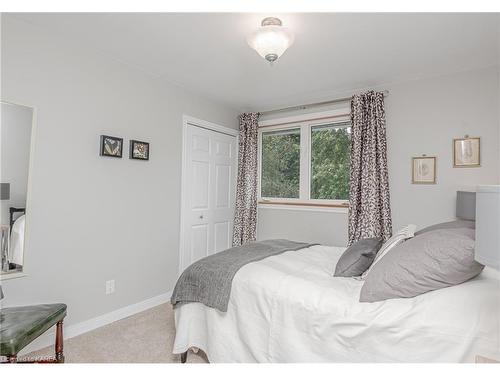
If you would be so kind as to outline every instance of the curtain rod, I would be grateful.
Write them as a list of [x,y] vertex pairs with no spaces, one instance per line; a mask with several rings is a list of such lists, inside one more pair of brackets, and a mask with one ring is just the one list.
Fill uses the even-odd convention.
[[[265,116],[271,114],[291,111],[308,109],[314,107],[328,105],[337,103],[346,102],[351,100],[352,96],[348,97],[339,98],[327,101],[313,103],[295,106],[278,109],[271,110],[259,112],[261,116]],[[388,96],[389,92],[388,90],[381,91],[385,95],[383,96]]]

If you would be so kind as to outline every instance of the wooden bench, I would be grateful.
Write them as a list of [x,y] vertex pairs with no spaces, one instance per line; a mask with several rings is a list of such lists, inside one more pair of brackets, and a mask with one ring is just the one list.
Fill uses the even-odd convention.
[[[1,363],[64,363],[63,344],[63,321],[66,314],[67,306],[64,304],[43,304],[41,305],[1,308],[0,315],[0,355],[7,359]],[[18,353],[30,343],[45,332],[54,325],[56,326],[55,351],[55,356],[50,358],[28,358],[25,360],[18,360]]]

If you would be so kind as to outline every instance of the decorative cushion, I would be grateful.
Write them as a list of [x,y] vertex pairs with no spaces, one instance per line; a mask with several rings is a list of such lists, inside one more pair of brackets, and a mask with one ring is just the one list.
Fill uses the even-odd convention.
[[415,233],[415,236],[431,231],[441,229],[465,228],[475,229],[475,221],[467,220],[457,220],[453,221],[441,223],[440,223],[426,227],[420,230]]
[[382,240],[379,238],[367,238],[356,242],[347,248],[340,258],[336,265],[334,276],[337,277],[347,277],[360,276],[372,263],[377,253],[382,245]]
[[414,236],[415,229],[417,225],[411,224],[401,229],[390,238],[383,244],[381,248],[378,252],[373,262],[369,268],[361,275],[360,279],[362,280],[366,279],[367,275],[377,262],[379,262],[388,252],[399,244]]
[[0,314],[1,318],[0,337],[0,355],[5,356],[9,356],[16,355],[23,348],[66,316],[67,305],[63,304],[43,304],[39,305],[6,308],[2,307]]
[[361,290],[360,297],[360,302],[372,302],[395,298],[404,298],[417,296],[423,293],[462,283],[478,275],[485,267],[474,260],[474,246],[475,230],[468,228],[455,228],[453,229],[443,229],[426,232],[397,246],[378,262],[369,273]]

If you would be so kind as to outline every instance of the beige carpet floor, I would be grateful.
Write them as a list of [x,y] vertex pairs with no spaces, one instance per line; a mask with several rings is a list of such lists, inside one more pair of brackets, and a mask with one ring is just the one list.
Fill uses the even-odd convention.
[[[174,316],[171,304],[163,304],[156,307],[81,335],[64,341],[64,355],[67,363],[180,363],[180,355],[173,355],[172,351],[175,334]],[[204,363],[208,362],[205,354],[201,351],[194,353],[190,350],[188,357],[188,363]],[[38,356],[53,355],[55,349],[51,346],[27,355]]]

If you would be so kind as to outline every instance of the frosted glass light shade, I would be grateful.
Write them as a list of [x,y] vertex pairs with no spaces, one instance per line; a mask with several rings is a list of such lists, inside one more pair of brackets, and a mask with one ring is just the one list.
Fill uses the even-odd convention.
[[257,53],[271,63],[275,61],[293,44],[294,38],[292,33],[281,25],[281,21],[277,19],[274,24],[266,24],[266,19],[264,19],[262,27],[248,37],[247,41],[251,48],[257,51]]

